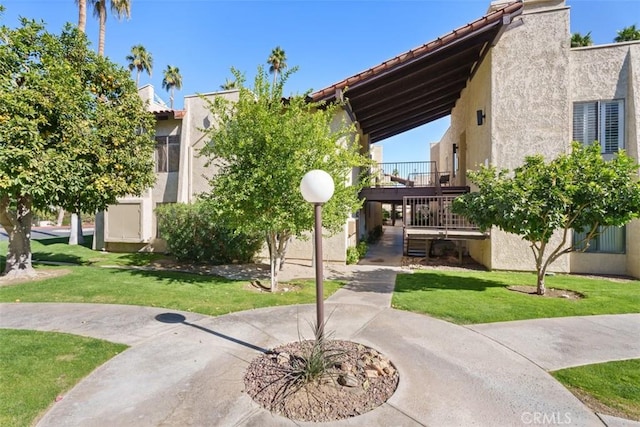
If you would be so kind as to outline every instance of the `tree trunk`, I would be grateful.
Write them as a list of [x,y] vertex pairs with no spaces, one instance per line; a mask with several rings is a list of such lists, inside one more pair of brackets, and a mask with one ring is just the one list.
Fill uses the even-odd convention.
[[545,294],[545,275],[548,264],[544,262],[544,255],[546,247],[546,243],[542,242],[541,241],[539,249],[533,243],[531,246],[532,252],[533,250],[536,265],[537,279],[537,283],[536,294],[541,296]]
[[283,232],[279,233],[275,232],[268,232],[266,237],[270,258],[271,282],[271,292],[277,291],[278,285],[278,275],[283,265],[290,236],[288,232]]
[[85,32],[86,24],[86,0],[78,0],[79,17],[78,20],[78,30],[83,33]]
[[0,223],[6,231],[9,238],[8,250],[5,267],[3,275],[12,277],[31,276],[35,276],[35,271],[32,266],[32,262],[30,242],[31,232],[32,216],[31,201],[30,197],[24,196],[18,199],[15,213],[9,209],[9,200],[7,196],[0,204]]
[[106,9],[106,1],[103,0],[100,4],[99,13],[99,30],[98,53],[99,56],[104,56],[105,37],[106,29],[107,10]]
[[279,267],[280,270],[282,270],[284,266],[286,259],[286,253],[288,246],[288,244],[291,240],[287,232],[282,234],[280,234],[279,246],[279,250],[281,257]]
[[271,283],[270,288],[271,292],[277,291],[278,279],[278,275],[279,271],[278,264],[279,260],[277,260],[277,240],[276,233],[272,232],[267,232],[266,238],[269,252],[270,262],[270,279]]
[[537,287],[536,291],[537,295],[544,295],[546,291],[545,284],[545,277],[546,269],[543,268],[543,269],[537,271]]
[[57,228],[58,227],[62,226],[63,221],[65,212],[63,208],[59,208],[58,215],[56,223]]
[[71,215],[70,233],[68,245],[77,245],[79,244],[82,245],[84,242],[82,227],[81,215],[75,213]]

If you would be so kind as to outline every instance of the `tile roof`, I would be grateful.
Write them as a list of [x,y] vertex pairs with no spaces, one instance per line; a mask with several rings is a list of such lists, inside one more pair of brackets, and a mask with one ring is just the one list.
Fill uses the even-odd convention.
[[371,142],[378,141],[449,114],[459,96],[491,46],[495,44],[507,25],[522,12],[523,1],[516,1],[494,11],[477,20],[425,44],[311,94],[313,101],[334,101],[343,91],[355,116],[364,132],[369,134]]

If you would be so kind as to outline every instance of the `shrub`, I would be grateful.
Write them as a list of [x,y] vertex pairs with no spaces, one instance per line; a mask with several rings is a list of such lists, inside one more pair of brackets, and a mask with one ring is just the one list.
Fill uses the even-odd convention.
[[368,249],[366,241],[361,241],[357,246],[347,247],[347,255],[346,264],[355,264],[366,255],[367,249]]
[[356,248],[357,248],[358,255],[360,259],[362,258],[366,255],[368,248],[368,246],[366,242],[364,241],[360,241],[362,242],[359,242]]
[[263,240],[261,236],[239,233],[225,226],[224,222],[206,202],[199,201],[193,204],[173,203],[159,206],[156,210],[158,224],[159,236],[167,241],[169,251],[179,260],[186,260],[214,264],[225,264],[235,262],[245,263],[250,262],[261,247]]
[[367,243],[372,244],[378,242],[382,236],[384,231],[382,225],[377,225],[375,228],[370,231],[369,232],[367,238]]
[[347,248],[346,257],[346,262],[348,265],[355,264],[360,260],[358,251],[356,246],[351,246]]

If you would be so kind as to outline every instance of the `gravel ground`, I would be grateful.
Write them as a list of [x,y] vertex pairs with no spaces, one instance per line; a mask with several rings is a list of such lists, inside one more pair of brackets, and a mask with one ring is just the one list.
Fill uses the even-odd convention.
[[323,352],[328,368],[319,378],[307,382],[295,380],[296,375],[307,362],[314,346],[315,341],[302,341],[286,344],[254,359],[248,368],[245,377],[245,390],[258,404],[275,413],[294,420],[303,421],[328,422],[356,416],[367,412],[386,402],[396,389],[399,378],[398,372],[388,359],[375,350],[355,342],[335,340],[326,342]]

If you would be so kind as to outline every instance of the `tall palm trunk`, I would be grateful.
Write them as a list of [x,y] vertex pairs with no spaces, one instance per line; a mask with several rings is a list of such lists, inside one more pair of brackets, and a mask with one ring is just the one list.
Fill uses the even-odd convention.
[[106,0],[102,0],[101,5],[99,11],[99,30],[98,53],[99,56],[104,56],[105,35],[106,31],[106,23],[107,15],[106,4]]
[[85,32],[86,24],[86,0],[77,0],[79,13],[78,23],[78,27],[79,31],[83,33]]

